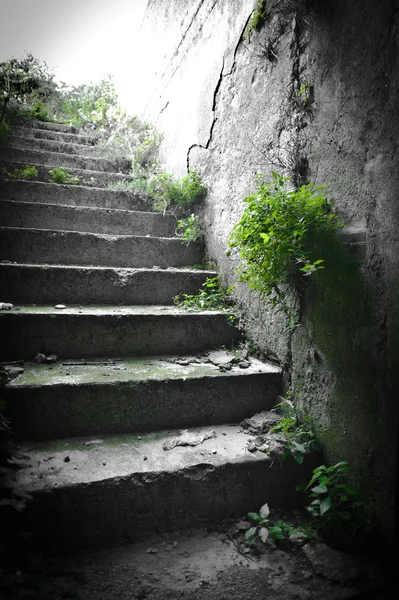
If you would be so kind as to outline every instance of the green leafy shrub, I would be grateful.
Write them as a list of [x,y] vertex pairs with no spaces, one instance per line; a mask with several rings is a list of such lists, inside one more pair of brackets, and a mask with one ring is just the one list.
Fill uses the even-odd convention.
[[313,471],[313,476],[304,490],[310,501],[307,509],[313,517],[314,527],[325,537],[340,547],[349,548],[355,548],[360,546],[367,535],[373,531],[373,522],[365,507],[365,504],[358,491],[349,484],[349,467],[347,462],[340,462],[332,466],[321,465]]
[[49,173],[51,177],[51,181],[58,184],[77,185],[81,183],[81,179],[79,176],[75,176],[69,173],[66,168],[62,167],[55,167],[51,169],[50,168]]
[[[324,259],[320,257],[314,258],[316,248],[315,239],[334,233],[340,225],[324,192],[324,186],[313,187],[310,183],[290,192],[286,187],[290,180],[273,172],[273,182],[265,183],[263,174],[256,177],[256,192],[244,200],[247,206],[240,220],[234,227],[229,239],[230,249],[237,249],[241,260],[239,267],[240,280],[248,283],[251,289],[257,290],[263,299],[274,307],[278,306],[289,314],[286,286],[297,283],[301,276],[307,276],[324,267]],[[229,249],[226,255],[232,255]]]
[[32,180],[37,178],[38,174],[37,168],[33,166],[26,165],[25,167],[20,169],[16,168],[11,172],[3,168],[3,173],[8,177],[13,179]]
[[29,112],[29,113],[31,117],[40,121],[47,122],[54,122],[54,119],[50,114],[48,110],[44,104],[38,100],[37,100],[34,104],[32,108]]
[[147,190],[154,209],[165,212],[168,208],[177,208],[184,211],[201,201],[204,197],[206,193],[206,187],[202,182],[198,171],[192,171],[177,181],[170,173],[159,173],[150,178]]
[[201,238],[203,234],[200,223],[199,219],[196,215],[192,214],[189,217],[178,220],[176,234],[182,238],[183,243],[187,245]]

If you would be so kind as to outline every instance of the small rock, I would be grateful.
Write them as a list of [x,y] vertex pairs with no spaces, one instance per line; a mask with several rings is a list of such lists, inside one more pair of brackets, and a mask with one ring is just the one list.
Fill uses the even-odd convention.
[[70,459],[71,460],[69,456],[67,456],[64,458],[64,462],[68,463],[69,461],[70,463]]
[[238,364],[239,368],[244,369],[246,369],[250,367],[250,362],[245,360],[241,360]]
[[41,353],[37,353],[33,360],[36,363],[42,364],[43,363],[46,361],[46,357],[45,355]]
[[106,466],[107,463],[105,462],[101,463],[104,465],[102,466]]
[[252,453],[256,451],[257,449],[256,443],[252,441],[252,442],[249,443],[247,447],[247,450]]
[[147,553],[152,554],[156,554],[158,553],[158,549],[153,547],[148,549],[147,548]]
[[65,309],[66,307],[67,306],[62,304],[59,304],[55,305],[55,308],[58,309]]
[[50,364],[52,363],[56,363],[58,359],[57,355],[52,354],[54,355],[45,356],[45,362]]
[[149,459],[148,458],[145,454],[143,457],[144,462],[145,461]]

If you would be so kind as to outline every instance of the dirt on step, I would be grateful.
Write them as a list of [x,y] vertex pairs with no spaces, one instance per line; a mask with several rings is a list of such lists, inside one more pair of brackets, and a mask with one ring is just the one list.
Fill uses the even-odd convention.
[[[266,545],[254,552],[243,544],[244,528],[241,520],[220,531],[201,530],[183,531],[155,536],[145,541],[116,548],[76,554],[72,557],[55,560],[47,565],[46,596],[28,596],[42,600],[61,600],[68,597],[77,600],[171,600],[183,598],[187,600],[267,600],[287,599],[298,600],[344,600],[356,597],[359,593],[372,591],[381,580],[380,574],[366,563],[354,571],[344,556],[345,567],[340,573],[325,568],[321,577],[300,547],[293,545],[283,550],[271,545]],[[384,598],[378,594],[372,598]]]

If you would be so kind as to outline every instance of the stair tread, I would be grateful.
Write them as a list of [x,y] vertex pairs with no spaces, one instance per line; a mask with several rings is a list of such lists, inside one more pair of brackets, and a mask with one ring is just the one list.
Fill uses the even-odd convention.
[[156,216],[158,218],[171,218],[175,219],[171,213],[164,214],[158,211],[153,211],[147,210],[140,211],[132,209],[125,209],[90,206],[73,206],[66,204],[56,203],[52,203],[30,202],[26,200],[19,200],[3,198],[0,197],[0,203],[11,203],[14,205],[22,205],[22,207],[26,206],[38,208],[44,207],[51,210],[52,208],[61,209],[68,209],[74,212],[91,212],[98,211],[105,214],[123,214],[127,216],[134,216],[135,214]]
[[223,311],[213,310],[191,311],[175,306],[153,305],[108,306],[100,305],[69,305],[62,309],[58,309],[54,306],[46,305],[19,305],[10,310],[2,311],[1,315],[10,317],[22,315],[38,314],[45,315],[57,315],[61,316],[66,314],[71,315],[111,316],[126,315],[155,315],[153,316],[196,315],[223,314]]
[[[244,376],[256,373],[279,375],[281,371],[279,367],[271,363],[264,363],[251,356],[248,368],[243,368],[234,363],[228,371],[221,370],[218,365],[225,363],[209,362],[212,358],[212,351],[195,356],[144,357],[125,359],[95,359],[88,361],[73,359],[52,364],[40,364],[29,362],[24,363],[24,372],[8,384],[7,388],[21,388],[42,386],[91,384],[100,385],[121,382],[201,378],[231,377]],[[222,350],[217,353],[226,356],[226,361],[234,359],[234,354]],[[107,375],[106,381],[98,377]]]
[[263,452],[248,452],[247,447],[250,438],[242,429],[240,425],[229,424],[216,426],[190,428],[188,433],[197,434],[214,431],[216,435],[195,446],[177,446],[170,450],[163,450],[163,444],[180,433],[175,430],[136,434],[112,435],[96,438],[90,437],[62,439],[49,441],[19,444],[22,455],[26,456],[25,460],[29,467],[21,469],[17,474],[17,485],[28,491],[39,491],[91,483],[131,476],[137,474],[174,472],[196,466],[215,468],[228,464],[264,462],[270,464],[272,459]]
[[115,272],[120,272],[128,274],[138,272],[142,273],[149,272],[153,273],[154,271],[158,272],[167,273],[173,272],[191,274],[196,274],[200,273],[209,277],[214,277],[217,275],[217,271],[202,269],[195,269],[190,267],[119,267],[75,265],[63,265],[51,264],[25,263],[0,261],[0,267],[24,268],[31,268],[43,270],[76,270],[89,272],[90,271],[97,271],[102,272],[106,271]]
[[108,234],[95,232],[77,231],[58,229],[48,229],[46,228],[40,229],[33,227],[16,227],[0,226],[0,231],[32,232],[39,233],[50,233],[56,235],[81,236],[94,236],[92,237],[113,241],[119,239],[124,239],[137,238],[141,239],[144,237],[148,237],[161,240],[178,241],[181,243],[181,238],[176,237],[158,236],[142,236],[131,234]]

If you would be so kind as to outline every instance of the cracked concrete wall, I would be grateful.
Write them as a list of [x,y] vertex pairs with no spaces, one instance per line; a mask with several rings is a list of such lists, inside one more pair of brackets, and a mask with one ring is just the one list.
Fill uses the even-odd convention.
[[[301,316],[301,326],[288,332],[283,316],[271,311],[243,284],[237,284],[237,296],[247,333],[265,356],[278,361],[284,368],[287,387],[292,387],[299,406],[312,415],[328,461],[348,460],[353,469],[355,481],[368,495],[386,532],[393,530],[399,375],[399,172],[397,168],[399,122],[398,6],[396,0],[331,0],[324,2],[272,0],[268,3],[270,19],[248,42],[241,38],[255,1],[199,0],[191,3],[150,0],[143,32],[165,30],[166,41],[157,70],[148,79],[146,111],[149,117],[158,122],[165,135],[163,148],[166,168],[180,175],[188,169],[200,168],[209,190],[203,215],[209,257],[217,262],[225,283],[237,283],[236,261],[226,256],[227,240],[244,207],[243,200],[254,188],[254,176],[258,171],[269,175],[272,169],[291,175],[299,185],[310,180],[330,184],[329,195],[346,221],[354,221],[367,229],[367,255],[360,269],[333,258],[312,283]],[[299,85],[306,84],[312,98],[307,109],[298,102]]]

